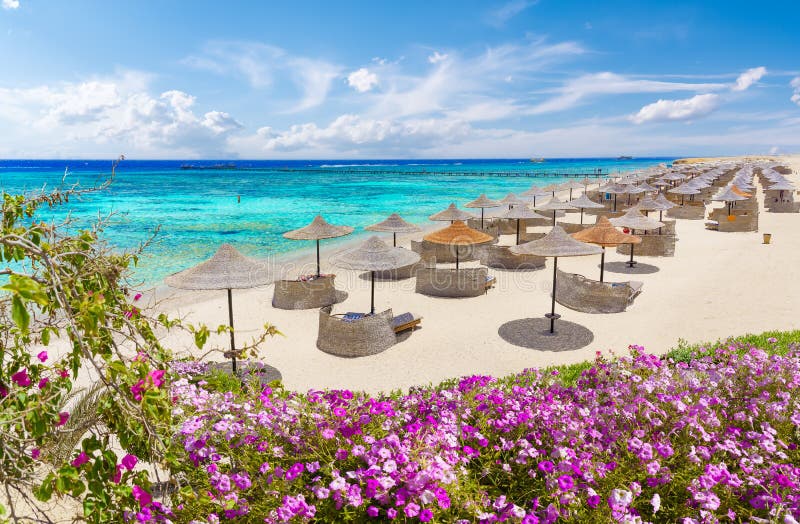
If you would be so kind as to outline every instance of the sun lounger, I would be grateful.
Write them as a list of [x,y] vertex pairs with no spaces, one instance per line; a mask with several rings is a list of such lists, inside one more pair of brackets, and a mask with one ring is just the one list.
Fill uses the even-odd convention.
[[404,313],[394,317],[391,322],[393,330],[396,334],[408,330],[413,330],[422,322],[422,317],[416,317],[411,313]]
[[486,293],[489,289],[493,288],[496,283],[496,277],[487,274],[484,288]]
[[337,302],[337,291],[335,287],[335,275],[323,275],[319,277],[291,280],[279,280],[275,282],[273,301],[273,307],[286,310],[309,309],[331,305]]

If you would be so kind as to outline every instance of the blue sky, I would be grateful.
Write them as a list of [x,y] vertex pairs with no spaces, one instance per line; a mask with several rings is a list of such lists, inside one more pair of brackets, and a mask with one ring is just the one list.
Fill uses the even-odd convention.
[[104,158],[123,153],[132,158],[400,158],[746,154],[800,152],[800,9],[795,2],[699,2],[519,0],[504,2],[225,2],[213,1],[135,2],[0,0],[0,158]]

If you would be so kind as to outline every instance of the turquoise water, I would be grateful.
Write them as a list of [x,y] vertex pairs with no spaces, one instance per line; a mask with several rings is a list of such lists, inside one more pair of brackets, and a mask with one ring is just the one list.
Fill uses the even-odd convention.
[[[523,160],[307,161],[235,161],[237,169],[182,170],[180,161],[125,161],[118,167],[116,179],[109,189],[85,197],[49,214],[56,220],[69,212],[81,223],[87,224],[99,214],[115,213],[105,234],[112,245],[121,248],[136,246],[160,227],[155,241],[140,264],[135,276],[155,285],[165,276],[210,257],[221,243],[228,242],[249,256],[268,257],[313,247],[313,243],[283,239],[283,232],[304,226],[319,212],[331,223],[357,227],[355,235],[365,235],[364,226],[375,223],[395,211],[411,222],[428,225],[427,216],[455,202],[460,206],[485,192],[491,199],[528,189],[533,183],[541,186],[565,180],[561,177],[522,177],[480,176],[487,172],[540,174],[574,172],[589,173],[598,168],[605,173],[623,172],[672,161],[671,157],[625,160],[603,159],[552,159],[540,164]],[[108,161],[0,160],[0,189],[11,194],[58,187],[66,168],[69,172],[66,182],[89,186],[96,184],[111,169]],[[212,166],[220,162],[204,161],[195,165]],[[433,173],[457,173],[454,177]]]

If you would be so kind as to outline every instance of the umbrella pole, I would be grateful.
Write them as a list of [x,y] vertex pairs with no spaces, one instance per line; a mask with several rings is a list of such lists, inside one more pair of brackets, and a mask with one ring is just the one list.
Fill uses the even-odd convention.
[[604,282],[604,266],[605,250],[605,246],[602,246],[601,259],[600,278],[600,282]]
[[556,210],[553,210],[553,226],[557,225],[556,224]]
[[483,231],[484,227],[484,208],[481,208],[481,228]]
[[634,267],[636,263],[634,260],[634,244],[630,244],[630,258],[627,264],[629,268],[633,268]]
[[317,272],[316,277],[320,277],[321,274],[320,269],[320,242],[318,238],[316,241],[316,256]]
[[616,212],[617,210],[617,195],[615,192],[614,197],[614,201],[613,212]]
[[569,193],[569,199],[572,200],[572,190],[573,192],[572,188],[570,188]]
[[374,315],[375,311],[375,271],[371,271],[371,306],[370,313]]
[[682,194],[681,197],[681,206],[685,205],[684,204],[684,199],[685,195]]
[[237,369],[237,364],[235,350],[234,323],[233,316],[232,293],[232,289],[227,289],[227,294],[229,313],[230,341],[230,345],[232,364],[232,371],[235,376]]
[[584,208],[580,208],[580,222],[582,226],[583,224],[583,218]]
[[516,239],[516,244],[519,245],[520,239],[520,219],[517,219]]
[[396,236],[396,232],[393,232],[393,247],[397,247],[397,245],[396,240],[397,242]]
[[557,258],[559,257],[554,257],[553,284],[552,291],[551,312],[545,315],[545,317],[550,319],[550,334],[554,334],[554,321],[561,316],[555,313],[556,294],[557,278]]
[[457,245],[455,246],[456,264],[456,270],[460,269],[459,268],[459,246]]

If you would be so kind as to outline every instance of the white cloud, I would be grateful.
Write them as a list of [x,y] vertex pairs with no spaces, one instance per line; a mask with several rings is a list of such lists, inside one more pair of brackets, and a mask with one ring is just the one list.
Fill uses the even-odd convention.
[[341,74],[343,68],[327,61],[292,55],[280,47],[258,42],[224,41],[211,41],[204,46],[200,54],[190,55],[180,62],[191,68],[208,71],[220,75],[232,75],[242,77],[254,88],[261,89],[273,87],[275,83],[285,78],[290,79],[299,93],[299,100],[290,106],[289,112],[303,111],[321,105],[326,100],[334,79]]
[[590,96],[601,95],[687,91],[707,91],[724,89],[726,84],[670,82],[631,78],[610,72],[602,72],[584,75],[569,81],[559,88],[556,96],[531,108],[527,113],[536,114],[567,110],[577,105]]
[[434,53],[428,56],[428,61],[432,64],[436,64],[445,60],[448,58],[448,54],[439,53],[438,51],[434,51]]
[[713,111],[718,105],[719,99],[719,95],[713,94],[701,94],[688,99],[674,100],[659,100],[656,102],[642,107],[639,112],[631,117],[631,121],[637,124],[649,122],[687,120],[707,115]]
[[2,5],[3,9],[8,10],[15,10],[19,8],[20,4],[19,0],[2,0]]
[[22,89],[0,88],[0,106],[9,109],[0,114],[0,126],[5,124],[24,130],[19,136],[10,137],[7,142],[18,138],[21,147],[32,148],[27,153],[32,156],[43,154],[39,147],[56,148],[66,154],[96,154],[99,150],[121,152],[131,155],[184,156],[218,155],[224,152],[224,139],[243,126],[230,115],[220,111],[210,111],[199,115],[194,112],[196,98],[180,90],[169,90],[157,95],[151,94],[149,87],[149,75],[132,72],[124,72],[114,77],[93,79],[75,83],[66,83]]
[[498,9],[489,13],[488,20],[487,20],[490,25],[497,27],[501,27],[511,19],[530,7],[536,4],[539,0],[511,0],[503,5]]
[[752,85],[763,77],[767,72],[765,67],[761,66],[761,67],[752,68],[747,70],[738,76],[734,85],[731,87],[732,91],[743,91],[748,89]]
[[352,87],[357,91],[362,93],[370,91],[374,87],[378,85],[378,78],[376,74],[371,72],[366,68],[361,68],[350,73],[347,78],[348,85]]
[[791,79],[790,85],[793,89],[793,93],[791,97],[791,101],[800,106],[800,76]]

